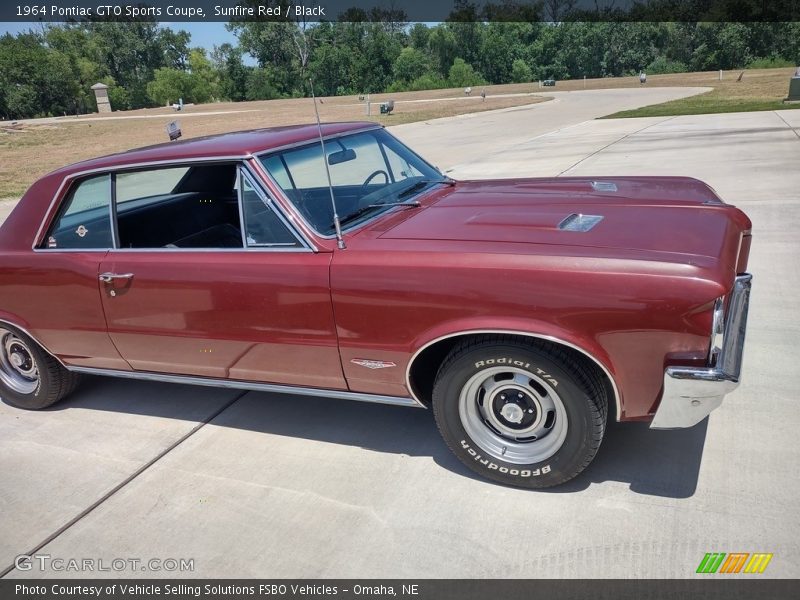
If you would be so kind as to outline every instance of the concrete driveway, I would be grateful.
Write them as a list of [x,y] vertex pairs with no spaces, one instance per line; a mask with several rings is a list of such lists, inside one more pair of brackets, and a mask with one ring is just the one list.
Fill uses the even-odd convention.
[[[743,384],[708,420],[689,430],[652,432],[643,424],[612,424],[595,463],[573,482],[547,492],[509,489],[474,478],[445,448],[427,411],[357,403],[92,378],[71,399],[44,412],[24,412],[0,405],[0,569],[12,567],[15,555],[34,551],[62,559],[194,559],[194,572],[169,572],[175,576],[230,577],[551,577],[692,577],[705,552],[774,552],[765,577],[800,577],[800,481],[796,474],[800,420],[797,410],[800,270],[797,224],[800,220],[800,111],[596,121],[585,107],[602,102],[606,113],[636,105],[650,89],[619,93],[616,102],[598,92],[561,94],[560,102],[398,127],[396,133],[457,177],[643,174],[688,174],[708,181],[725,199],[746,209],[755,224],[750,269],[755,274]],[[9,570],[6,577],[86,576],[87,573]],[[157,576],[166,574],[127,569],[94,575]]]

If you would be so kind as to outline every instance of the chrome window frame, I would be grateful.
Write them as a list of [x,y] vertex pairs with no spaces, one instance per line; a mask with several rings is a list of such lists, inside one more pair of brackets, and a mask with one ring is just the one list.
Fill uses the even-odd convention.
[[[64,177],[47,208],[32,243],[31,250],[36,253],[79,253],[100,252],[107,253],[112,251],[129,252],[309,252],[319,252],[318,247],[298,228],[291,223],[292,219],[286,216],[279,203],[273,202],[263,185],[258,174],[254,173],[249,161],[256,157],[250,153],[245,154],[198,157],[127,163],[77,171]],[[250,176],[257,192],[270,200],[272,207],[290,231],[300,242],[302,247],[290,247],[248,246],[243,238],[243,248],[118,248],[119,243],[116,220],[116,201],[115,194],[116,174],[120,172],[164,168],[172,166],[221,163],[236,162],[238,178],[238,169],[245,169]],[[47,230],[53,223],[59,204],[64,201],[65,194],[75,182],[86,177],[107,173],[112,181],[111,188],[110,217],[112,221],[112,242],[115,247],[78,249],[40,247]],[[238,198],[240,218],[242,218],[243,206]]]
[[[313,224],[309,222],[272,175],[263,163],[262,158],[289,150],[318,143],[321,139],[318,137],[313,139],[284,145],[253,153],[252,158],[256,160],[265,178],[280,194],[283,200],[289,205],[296,216],[315,236],[325,240],[333,240],[337,237],[335,233],[327,234],[321,233]],[[389,132],[381,124],[322,136],[321,140],[326,141],[342,137],[378,130],[382,130],[395,139],[411,152],[411,154],[435,171],[441,173],[441,171]],[[364,220],[342,228],[342,233],[348,233],[361,228],[387,214],[390,210],[384,210]],[[418,193],[422,193],[428,190],[422,190]]]

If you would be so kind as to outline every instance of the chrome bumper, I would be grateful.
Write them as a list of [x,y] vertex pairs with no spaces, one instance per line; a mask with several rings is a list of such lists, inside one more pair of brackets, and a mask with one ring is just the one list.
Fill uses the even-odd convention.
[[744,274],[736,277],[725,321],[722,348],[713,366],[703,367],[669,367],[665,370],[662,399],[650,427],[657,429],[684,428],[695,425],[720,406],[725,395],[734,390],[739,385],[741,370],[752,275]]

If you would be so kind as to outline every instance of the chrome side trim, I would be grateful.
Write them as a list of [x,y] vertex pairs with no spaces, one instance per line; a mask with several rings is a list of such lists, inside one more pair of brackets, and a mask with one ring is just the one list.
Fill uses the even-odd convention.
[[424,405],[415,393],[411,384],[410,375],[411,369],[416,359],[424,350],[438,342],[450,338],[476,334],[506,334],[517,335],[545,340],[565,346],[579,352],[594,362],[604,372],[612,387],[616,409],[616,420],[620,421],[621,411],[621,402],[619,390],[613,377],[605,365],[590,353],[582,348],[557,337],[516,330],[486,329],[476,329],[457,332],[439,337],[425,344],[415,352],[409,361],[406,370],[406,386],[410,394],[420,405]]
[[752,275],[744,274],[736,277],[728,308],[724,326],[722,346],[715,361],[713,355],[709,358],[709,365],[705,367],[689,367],[677,366],[669,367],[665,370],[663,391],[660,403],[650,427],[656,429],[684,428],[695,425],[720,406],[725,396],[738,387],[741,375]]
[[140,380],[194,385],[274,393],[281,393],[326,398],[332,398],[401,406],[425,408],[424,406],[413,398],[379,395],[336,390],[264,383],[236,380],[177,375],[148,372],[111,370],[83,367],[66,366],[68,370],[78,373]]
[[31,339],[48,354],[56,360],[63,367],[67,368],[60,358],[53,353],[43,344],[25,328],[11,321],[4,319],[0,319],[0,324],[5,324],[17,329],[21,331]]

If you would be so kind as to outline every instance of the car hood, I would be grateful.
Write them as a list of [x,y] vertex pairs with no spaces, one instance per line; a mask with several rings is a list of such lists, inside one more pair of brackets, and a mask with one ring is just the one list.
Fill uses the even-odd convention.
[[[386,239],[431,240],[521,243],[649,251],[719,258],[727,244],[738,243],[742,231],[751,225],[741,211],[721,202],[710,187],[696,179],[672,177],[621,177],[596,179],[572,178],[477,181],[461,181],[440,192],[434,202],[385,232],[380,237]],[[589,223],[585,216],[602,217],[588,230],[569,230],[562,228],[572,221],[572,226]],[[574,215],[584,216],[579,222]]]

